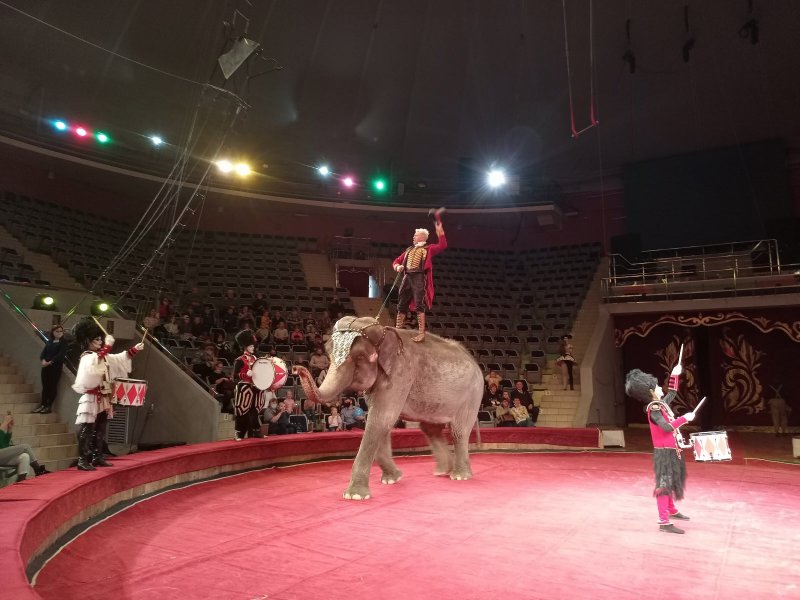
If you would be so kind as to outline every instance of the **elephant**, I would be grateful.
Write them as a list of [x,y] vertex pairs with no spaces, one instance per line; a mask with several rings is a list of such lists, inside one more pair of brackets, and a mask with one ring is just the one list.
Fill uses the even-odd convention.
[[[370,499],[369,474],[372,463],[376,459],[382,471],[381,484],[393,484],[401,480],[402,474],[392,459],[391,432],[399,417],[420,422],[420,428],[429,442],[435,461],[434,475],[449,475],[452,480],[466,480],[472,477],[468,448],[469,436],[476,423],[484,385],[482,372],[471,354],[460,343],[431,334],[421,343],[412,343],[414,332],[383,326],[374,318],[346,316],[335,323],[327,348],[332,362],[327,375],[318,388],[306,367],[297,366],[293,369],[308,397],[328,405],[345,390],[366,391],[369,409],[364,434],[354,462],[350,482],[343,495],[344,499],[363,500]],[[454,443],[454,452],[450,451],[442,430],[449,423]]]

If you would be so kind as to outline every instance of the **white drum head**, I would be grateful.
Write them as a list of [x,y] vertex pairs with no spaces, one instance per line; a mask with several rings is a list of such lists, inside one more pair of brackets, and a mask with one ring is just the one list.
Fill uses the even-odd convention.
[[253,385],[260,390],[267,390],[272,386],[275,376],[275,369],[271,360],[267,358],[261,358],[256,360],[252,368],[252,377]]

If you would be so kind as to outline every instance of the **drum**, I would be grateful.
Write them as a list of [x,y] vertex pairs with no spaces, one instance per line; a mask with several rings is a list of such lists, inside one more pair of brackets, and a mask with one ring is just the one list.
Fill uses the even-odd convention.
[[122,378],[113,379],[113,392],[111,398],[111,403],[115,404],[133,406],[141,406],[143,405],[147,389],[147,381],[143,380]]
[[265,390],[270,389],[275,378],[275,368],[271,359],[269,358],[259,358],[254,363],[252,367],[252,381],[254,386],[260,390]]
[[286,363],[281,359],[277,357],[264,357],[256,360],[252,368],[252,381],[254,386],[260,390],[269,390],[273,391],[284,385],[288,376],[288,369]]
[[723,431],[717,431],[715,432],[702,432],[690,434],[690,441],[693,449],[695,460],[699,462],[722,461],[731,460],[732,457],[728,442],[727,432]]

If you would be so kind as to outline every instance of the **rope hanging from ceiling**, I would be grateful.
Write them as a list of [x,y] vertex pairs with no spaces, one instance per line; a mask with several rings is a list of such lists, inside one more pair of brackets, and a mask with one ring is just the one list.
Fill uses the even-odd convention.
[[596,107],[595,94],[595,70],[593,46],[594,30],[593,7],[593,0],[589,0],[589,59],[590,63],[589,76],[589,124],[580,130],[576,129],[572,81],[572,71],[569,47],[569,41],[566,0],[562,0],[562,9],[564,29],[566,67],[567,73],[568,95],[570,118],[570,129],[572,138],[577,139],[580,135],[599,124]]

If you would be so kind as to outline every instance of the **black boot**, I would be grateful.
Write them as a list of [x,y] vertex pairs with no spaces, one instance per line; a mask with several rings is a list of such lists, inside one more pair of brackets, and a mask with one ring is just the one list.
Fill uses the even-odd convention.
[[665,532],[679,534],[684,534],[685,532],[684,530],[679,528],[672,524],[665,524],[659,526],[661,532]]
[[89,471],[97,470],[92,465],[92,443],[94,436],[94,424],[88,423],[82,423],[78,435],[79,457],[77,466],[78,470]]
[[42,465],[37,461],[32,461],[31,466],[33,469],[36,476],[40,476],[51,473],[44,465]]
[[93,466],[110,467],[114,465],[104,459],[103,452],[105,444],[105,438],[108,414],[103,412],[98,415],[95,425],[95,429],[92,444],[92,459],[91,463]]

